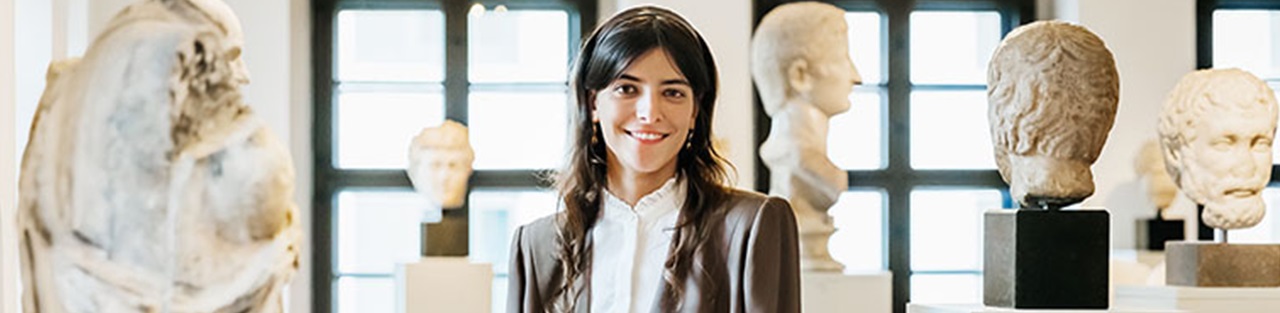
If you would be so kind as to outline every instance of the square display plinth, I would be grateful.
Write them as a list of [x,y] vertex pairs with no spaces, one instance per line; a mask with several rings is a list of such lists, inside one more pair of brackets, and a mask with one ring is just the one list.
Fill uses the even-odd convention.
[[1022,309],[1106,309],[1108,305],[1109,213],[1102,210],[1042,210],[1020,209],[1016,210],[992,210],[984,214],[984,302],[987,306]]
[[1229,244],[1210,242],[1189,242],[1179,241],[1168,243],[1166,247],[1166,281],[1168,285],[1195,287],[1280,287],[1280,244]]

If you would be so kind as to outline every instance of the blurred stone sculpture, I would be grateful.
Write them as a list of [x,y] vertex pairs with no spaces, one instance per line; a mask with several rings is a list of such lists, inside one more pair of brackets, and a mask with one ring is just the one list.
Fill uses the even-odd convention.
[[441,126],[425,128],[415,137],[409,150],[409,165],[408,174],[416,191],[424,195],[440,208],[459,208],[463,205],[467,192],[467,182],[473,170],[474,152],[470,144],[467,126],[448,119]]
[[1261,80],[1249,73],[1238,69],[1213,69],[1193,72],[1183,77],[1166,100],[1158,125],[1167,170],[1180,189],[1192,200],[1204,208],[1202,215],[1204,223],[1211,227],[1224,230],[1247,228],[1259,224],[1265,213],[1265,205],[1261,196],[1271,174],[1272,145],[1277,125],[1277,102],[1271,89]]
[[49,82],[39,104],[22,164],[18,215],[24,287],[23,306],[26,312],[283,312],[283,292],[297,268],[301,233],[293,197],[294,173],[288,151],[242,100],[239,86],[248,82],[248,74],[240,56],[244,36],[232,10],[219,0],[146,0],[128,6],[111,20],[78,63],[57,63],[51,66]]
[[1160,148],[1160,141],[1150,140],[1144,143],[1135,160],[1135,169],[1150,199],[1157,209],[1157,216],[1161,218],[1165,217],[1165,210],[1169,208],[1177,194],[1177,186],[1166,169],[1164,158]]
[[752,40],[752,71],[765,111],[772,119],[770,135],[760,147],[760,156],[771,171],[770,193],[789,199],[796,214],[800,231],[801,269],[811,271],[841,271],[843,266],[830,257],[827,246],[829,238],[835,229],[827,212],[847,186],[847,174],[829,159],[827,153],[827,135],[830,117],[850,109],[849,95],[853,86],[861,80],[849,57],[846,25],[843,10],[831,5],[813,2],[801,2],[781,5],[769,12],[761,21]]
[[1079,202],[1093,194],[1094,186],[1091,168],[1101,151],[1115,118],[1119,96],[1119,80],[1113,57],[1101,39],[1084,27],[1060,21],[1040,21],[1017,28],[1005,38],[994,54],[988,69],[989,119],[996,161],[1002,178],[1011,185],[1011,197],[1025,208],[1060,208]]

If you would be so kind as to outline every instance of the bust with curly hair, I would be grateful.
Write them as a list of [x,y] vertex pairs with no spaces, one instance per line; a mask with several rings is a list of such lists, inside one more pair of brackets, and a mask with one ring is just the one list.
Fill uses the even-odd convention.
[[1099,155],[1114,121],[1119,99],[1119,79],[1113,56],[1101,39],[1084,27],[1061,21],[1041,21],[1017,28],[1006,37],[994,54],[988,68],[989,121],[996,161],[1002,178],[1010,184],[1012,197],[1025,208],[1055,209],[1077,203],[1094,193],[1094,184],[1090,167]]
[[1271,89],[1261,80],[1249,73],[1238,69],[1212,69],[1192,72],[1182,78],[1167,98],[1159,119],[1158,127],[1167,171],[1185,195],[1204,208],[1202,218],[1206,225],[1223,230],[1253,227],[1260,222],[1266,212],[1261,193],[1269,181],[1272,167],[1272,143],[1277,125],[1277,102]]

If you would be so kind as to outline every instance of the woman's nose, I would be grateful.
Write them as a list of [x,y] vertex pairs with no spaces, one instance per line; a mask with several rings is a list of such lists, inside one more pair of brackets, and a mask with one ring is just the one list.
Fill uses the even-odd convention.
[[643,92],[641,96],[636,103],[636,117],[642,122],[647,123],[651,123],[656,121],[653,102],[653,97],[651,92]]

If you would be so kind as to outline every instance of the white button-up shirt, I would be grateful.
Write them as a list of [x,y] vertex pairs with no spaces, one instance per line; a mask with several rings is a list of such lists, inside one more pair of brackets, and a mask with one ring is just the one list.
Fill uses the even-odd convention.
[[685,200],[685,185],[683,181],[672,178],[657,190],[641,198],[634,208],[606,191],[600,217],[593,229],[593,248],[590,275],[590,302],[591,312],[650,312],[657,298],[657,292],[663,280],[663,269],[668,253],[679,211]]

